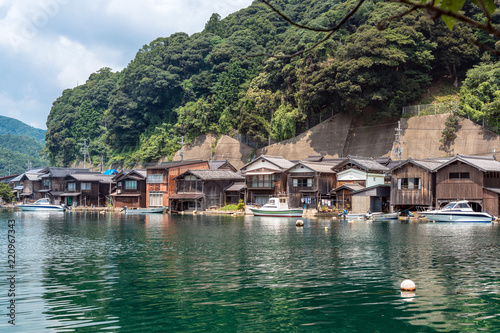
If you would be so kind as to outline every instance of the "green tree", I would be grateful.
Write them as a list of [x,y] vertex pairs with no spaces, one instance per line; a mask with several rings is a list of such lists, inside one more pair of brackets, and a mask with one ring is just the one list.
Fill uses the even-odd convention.
[[9,203],[13,200],[15,196],[10,187],[10,186],[4,183],[0,183],[0,196],[5,202]]

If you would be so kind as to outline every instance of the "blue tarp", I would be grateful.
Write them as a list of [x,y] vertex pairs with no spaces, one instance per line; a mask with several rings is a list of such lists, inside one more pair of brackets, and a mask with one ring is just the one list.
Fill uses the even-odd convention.
[[116,174],[119,172],[115,169],[111,169],[107,170],[102,174],[107,175],[111,175]]

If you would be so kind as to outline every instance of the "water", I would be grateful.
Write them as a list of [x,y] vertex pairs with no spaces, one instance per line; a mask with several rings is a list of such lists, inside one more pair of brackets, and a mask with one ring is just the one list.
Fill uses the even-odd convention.
[[[103,215],[95,213],[49,214],[0,212],[0,256],[2,271],[0,282],[0,332],[277,332],[281,331],[316,332],[500,332],[500,224],[428,224],[395,221],[374,223],[362,221],[351,223],[320,219],[305,219],[304,228],[296,228],[295,219],[279,218],[151,215],[147,216]],[[9,324],[7,314],[8,298],[7,233],[9,219],[15,219],[16,263],[15,327]],[[404,295],[398,289],[404,278],[411,278],[417,285],[416,294]]]

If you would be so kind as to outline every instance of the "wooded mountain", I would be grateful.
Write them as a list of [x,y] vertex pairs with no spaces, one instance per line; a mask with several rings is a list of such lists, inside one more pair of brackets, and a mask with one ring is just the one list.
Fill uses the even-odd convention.
[[0,135],[7,135],[5,134],[28,136],[33,138],[37,141],[43,143],[45,138],[46,131],[38,128],[33,127],[24,123],[23,122],[13,118],[2,116],[0,116]]
[[10,174],[19,174],[25,172],[29,165],[33,168],[43,167],[49,164],[40,154],[44,147],[45,130],[35,128],[15,119],[7,117],[0,116],[0,176],[6,176]]
[[[473,66],[493,66],[494,60],[470,42],[472,36],[491,48],[496,44],[488,34],[473,31],[466,25],[458,24],[450,31],[441,20],[431,21],[417,10],[388,23],[387,29],[381,31],[375,26],[380,20],[406,10],[399,5],[382,1],[369,1],[331,38],[313,51],[299,57],[287,58],[252,57],[259,53],[290,54],[313,45],[323,38],[323,34],[291,26],[258,0],[252,5],[223,19],[214,13],[202,32],[191,35],[177,33],[167,37],[161,37],[142,47],[124,70],[114,73],[108,68],[101,69],[91,75],[85,84],[64,91],[54,103],[48,118],[45,150],[52,164],[61,166],[69,164],[78,158],[81,139],[89,139],[91,156],[98,162],[101,156],[113,163],[148,162],[171,154],[180,148],[179,142],[182,135],[189,141],[199,134],[210,133],[221,134],[238,132],[258,142],[287,139],[338,113],[345,113],[372,122],[383,118],[399,116],[401,107],[418,101],[430,85],[440,81],[461,82]],[[322,28],[332,27],[355,5],[356,1],[275,0],[271,2],[296,22]],[[468,101],[482,101],[483,90],[475,86]],[[480,11],[471,4],[463,8],[471,15],[479,15]],[[495,80],[488,86],[494,90],[487,95],[495,96],[499,86]],[[476,116],[489,117],[488,108],[483,108]],[[498,23],[499,15],[492,15],[493,23]]]

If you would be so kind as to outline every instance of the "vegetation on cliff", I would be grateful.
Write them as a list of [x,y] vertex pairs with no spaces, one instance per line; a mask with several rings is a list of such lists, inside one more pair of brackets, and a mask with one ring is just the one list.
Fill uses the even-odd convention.
[[[222,19],[216,14],[212,15],[202,32],[189,36],[183,33],[158,38],[139,50],[136,56],[123,71],[115,73],[106,67],[91,75],[85,84],[65,91],[54,103],[48,118],[45,151],[53,165],[67,165],[78,159],[81,139],[90,141],[90,154],[98,161],[102,156],[108,161],[122,164],[151,161],[169,155],[180,148],[179,142],[182,136],[189,141],[199,134],[210,133],[222,134],[239,132],[258,142],[264,142],[269,138],[280,140],[289,138],[338,113],[344,112],[356,116],[370,113],[368,120],[399,116],[400,108],[417,100],[432,82],[446,80],[457,83],[465,79],[467,70],[479,65],[484,52],[470,43],[472,37],[493,48],[494,40],[487,34],[473,31],[469,26],[458,23],[450,31],[442,21],[432,21],[416,10],[399,19],[388,22],[385,31],[377,30],[376,23],[405,10],[396,4],[380,1],[367,1],[334,36],[309,53],[293,58],[268,58],[250,56],[261,53],[288,54],[310,47],[323,38],[322,34],[293,27],[257,0],[249,7]],[[356,5],[355,1],[278,0],[271,2],[297,22],[321,28],[331,27]],[[462,9],[471,15],[480,15],[476,7],[469,5]],[[484,110],[486,117],[495,114]],[[492,15],[493,23],[499,18]]]

